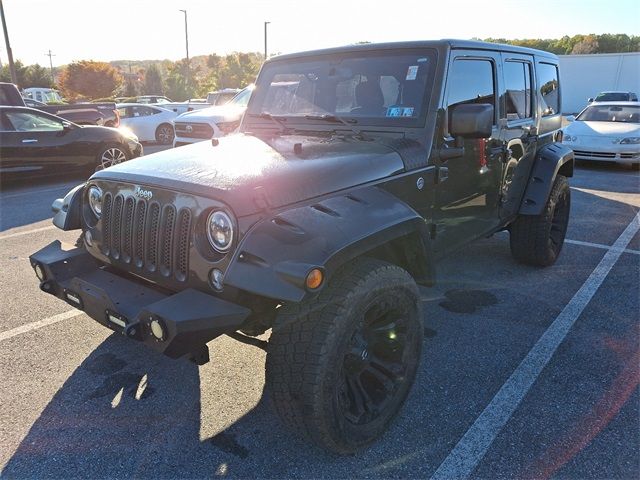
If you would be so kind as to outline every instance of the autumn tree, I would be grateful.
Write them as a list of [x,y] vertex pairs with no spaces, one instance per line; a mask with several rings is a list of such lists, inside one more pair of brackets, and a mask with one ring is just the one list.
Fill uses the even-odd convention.
[[59,78],[59,86],[66,98],[73,99],[78,97],[97,98],[103,98],[112,96],[117,88],[122,84],[123,79],[119,72],[108,63],[85,60],[74,62],[66,66]]
[[158,94],[162,94],[164,91],[162,79],[160,72],[157,66],[154,64],[147,68],[144,78],[144,93],[149,95]]

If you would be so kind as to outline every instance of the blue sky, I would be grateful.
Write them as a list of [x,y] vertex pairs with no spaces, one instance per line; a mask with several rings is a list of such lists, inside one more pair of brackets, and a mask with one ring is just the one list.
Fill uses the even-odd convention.
[[[234,51],[263,51],[263,21],[269,21],[269,51],[285,53],[346,44],[362,41],[394,41],[418,39],[490,37],[519,38],[554,38],[581,33],[623,33],[640,35],[640,1],[622,0],[595,1],[591,0],[434,1],[422,0],[297,0],[263,1],[177,0],[3,0],[14,57],[28,63],[49,64],[45,54],[50,48],[55,55],[54,65],[82,59],[106,60],[127,59],[178,59],[184,57],[184,30],[182,9],[188,9],[190,50],[192,56],[216,52],[222,54]],[[0,54],[3,64],[8,59],[3,41]]]

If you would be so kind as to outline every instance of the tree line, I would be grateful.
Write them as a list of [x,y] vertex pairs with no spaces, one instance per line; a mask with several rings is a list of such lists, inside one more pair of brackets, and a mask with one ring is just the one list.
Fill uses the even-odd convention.
[[[255,52],[235,52],[227,55],[214,54],[194,57],[188,62],[184,59],[177,61],[114,61],[109,63],[86,60],[78,61],[59,68],[53,77],[50,70],[37,64],[26,66],[19,61],[15,63],[19,88],[56,86],[68,100],[112,99],[116,97],[131,97],[143,94],[163,94],[176,101],[206,96],[207,92],[227,88],[241,88],[254,81],[264,59],[262,54]],[[640,36],[621,34],[584,35],[564,36],[558,39],[519,39],[487,38],[483,41],[516,45],[545,50],[559,55],[636,52],[640,51]],[[0,81],[11,82],[8,66],[4,65],[0,70]]]

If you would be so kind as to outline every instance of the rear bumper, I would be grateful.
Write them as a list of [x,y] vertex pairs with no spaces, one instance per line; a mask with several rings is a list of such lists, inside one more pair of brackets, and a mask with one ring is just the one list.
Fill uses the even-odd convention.
[[250,313],[249,309],[192,289],[187,289],[177,293],[164,292],[130,278],[123,277],[107,270],[82,248],[64,249],[60,242],[56,241],[30,256],[31,267],[41,269],[41,290],[57,297],[84,312],[99,323],[132,339],[139,341],[172,358],[194,355],[201,351],[207,342],[225,333],[236,331]]

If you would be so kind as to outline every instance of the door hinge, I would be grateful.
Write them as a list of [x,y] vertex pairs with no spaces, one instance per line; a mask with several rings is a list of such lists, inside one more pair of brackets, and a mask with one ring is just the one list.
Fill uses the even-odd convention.
[[435,177],[435,184],[439,184],[447,180],[449,176],[449,171],[448,167],[443,167],[441,166],[437,168]]
[[437,232],[437,226],[435,223],[431,223],[430,225],[429,223],[429,235],[432,240],[436,238]]

